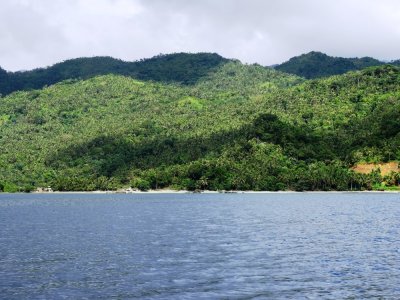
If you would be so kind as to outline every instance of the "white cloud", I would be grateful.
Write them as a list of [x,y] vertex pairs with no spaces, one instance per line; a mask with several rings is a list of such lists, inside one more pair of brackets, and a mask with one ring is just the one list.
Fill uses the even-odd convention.
[[67,58],[98,55],[108,55],[128,60],[134,60],[155,55],[159,53],[182,52],[217,52],[224,56],[235,58],[251,63],[256,62],[266,65],[282,62],[293,56],[316,49],[337,56],[372,56],[387,60],[400,58],[400,1],[392,0],[331,0],[327,1],[315,0],[1,0],[0,5],[0,66],[9,70],[27,69],[49,65]]

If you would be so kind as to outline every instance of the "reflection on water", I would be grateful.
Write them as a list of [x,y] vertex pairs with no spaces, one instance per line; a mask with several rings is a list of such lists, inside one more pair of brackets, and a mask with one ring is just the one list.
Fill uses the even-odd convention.
[[322,299],[364,298],[400,299],[400,194],[354,193],[273,193],[267,194],[193,194],[159,195],[155,194],[111,195],[84,194],[80,195],[53,194],[37,195],[0,195],[0,299],[115,298],[187,299],[218,298]]

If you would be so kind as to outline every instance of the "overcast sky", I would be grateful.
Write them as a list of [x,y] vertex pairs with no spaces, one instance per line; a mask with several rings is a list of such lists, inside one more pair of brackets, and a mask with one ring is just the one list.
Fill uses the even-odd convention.
[[130,61],[153,56],[160,53],[185,52],[216,52],[228,58],[237,58],[244,62],[268,65],[282,62],[294,56],[314,50],[324,52],[330,55],[349,57],[371,56],[385,60],[400,59],[400,0],[394,0],[0,0],[0,66],[7,70],[23,70],[50,65],[69,58],[105,55]]

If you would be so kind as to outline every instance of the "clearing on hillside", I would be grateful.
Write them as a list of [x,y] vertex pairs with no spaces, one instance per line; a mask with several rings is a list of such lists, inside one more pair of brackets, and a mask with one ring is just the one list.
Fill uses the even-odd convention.
[[398,172],[400,171],[399,166],[399,162],[395,161],[392,162],[375,164],[373,163],[362,163],[355,165],[352,169],[356,172],[364,174],[368,174],[374,171],[379,169],[381,174],[383,176],[387,175],[392,172]]

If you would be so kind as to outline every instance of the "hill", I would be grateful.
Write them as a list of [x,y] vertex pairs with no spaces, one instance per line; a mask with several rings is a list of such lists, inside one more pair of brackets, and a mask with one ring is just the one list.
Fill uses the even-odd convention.
[[[194,85],[202,78],[212,73],[219,67],[231,61],[215,53],[173,53],[175,54],[159,55],[154,57],[133,62],[128,62],[110,57],[96,57],[71,59],[46,68],[40,68],[29,71],[8,72],[0,68],[0,94],[7,95],[15,91],[39,89],[68,79],[77,80],[88,79],[96,76],[112,74],[125,76],[144,81],[153,81],[186,85]],[[300,76],[308,79],[324,77],[345,73],[349,71],[363,69],[370,66],[376,66],[386,64],[370,57],[358,58],[350,58],[332,57],[319,52],[312,52],[292,58],[283,64],[273,66],[276,70]],[[400,65],[398,61],[393,61],[389,64]]]
[[342,74],[350,71],[359,70],[372,66],[377,66],[385,64],[385,63],[370,57],[356,58],[352,58],[332,57],[320,52],[312,52],[294,57],[288,61],[276,66],[275,69],[288,73],[294,74],[309,79],[325,77]]
[[141,189],[170,187],[179,189],[246,190],[331,190],[380,188],[383,184],[398,185],[398,174],[383,177],[379,174],[357,174],[349,168],[359,162],[380,162],[400,160],[400,69],[393,66],[381,66],[323,79],[305,81],[300,78],[256,65],[244,65],[237,61],[232,61],[219,66],[192,85],[167,84],[160,81],[139,81],[130,77],[112,74],[81,80],[68,80],[40,90],[16,92],[0,100],[0,188],[7,191],[26,190],[49,185],[58,190],[81,190],[114,189],[124,186],[133,186]]
[[136,79],[143,80],[157,81],[167,83],[193,84],[219,66],[230,61],[214,53],[199,53],[195,54],[183,53],[174,53],[176,54],[159,55],[149,59],[145,59],[134,62],[127,62],[109,57],[78,58],[64,61],[47,68],[41,68],[29,71],[15,72],[7,72],[0,68],[0,93],[6,95],[14,91],[38,89],[68,79],[88,79],[95,76],[111,74],[128,76]]

